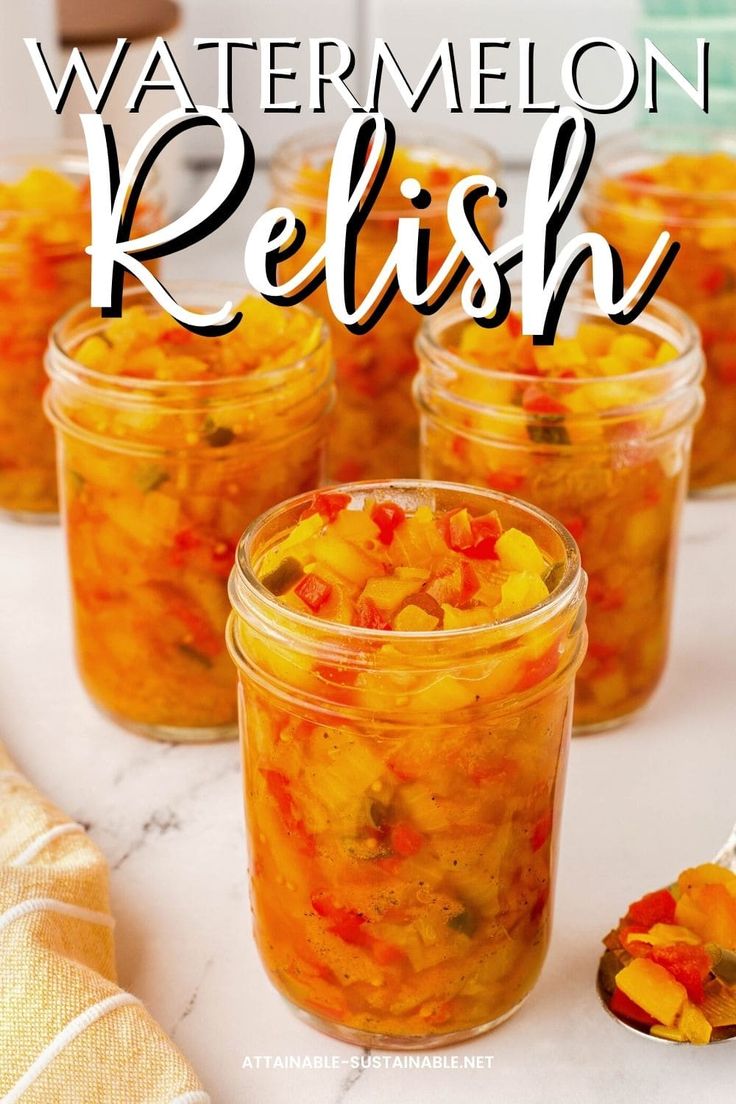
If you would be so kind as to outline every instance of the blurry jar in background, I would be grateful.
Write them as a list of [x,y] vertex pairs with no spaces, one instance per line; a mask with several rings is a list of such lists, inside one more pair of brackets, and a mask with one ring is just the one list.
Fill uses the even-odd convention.
[[[411,395],[411,382],[417,366],[413,342],[422,317],[398,295],[379,322],[368,333],[356,336],[334,321],[323,283],[307,301],[330,322],[335,350],[338,392],[335,426],[331,440],[329,475],[334,480],[413,476],[417,475],[418,421]],[[356,298],[364,298],[394,245],[399,215],[421,215],[422,225],[431,231],[429,254],[430,277],[440,266],[454,241],[446,221],[446,200],[455,182],[474,172],[495,176],[499,168],[492,150],[462,136],[438,133],[412,137],[404,145],[399,141],[379,198],[360,233],[356,264]],[[272,170],[273,202],[290,207],[306,226],[306,240],[292,264],[297,268],[323,243],[325,230],[325,204],[335,137],[312,135],[285,143],[275,155]],[[431,206],[418,213],[399,192],[401,181],[409,176],[417,179],[432,194]],[[498,202],[489,199],[477,205],[478,224],[490,248],[499,219]]]
[[682,247],[663,283],[663,294],[686,310],[700,327],[707,364],[704,385],[707,405],[694,437],[690,484],[693,491],[704,493],[732,493],[736,488],[736,132],[650,128],[640,134],[621,135],[602,143],[586,186],[582,211],[588,226],[604,235],[621,253],[626,273],[631,276],[642,264],[658,235],[666,229]]
[[[268,506],[321,483],[333,390],[329,337],[322,321],[306,308],[280,309],[255,298],[245,299],[240,327],[221,338],[199,337],[179,327],[142,290],[127,292],[122,318],[103,320],[84,303],[71,311],[53,328],[47,361],[51,381],[46,406],[57,433],[62,505],[71,577],[77,659],[83,683],[94,702],[124,726],[145,735],[173,740],[212,740],[234,735],[236,704],[234,673],[225,648],[224,631],[229,607],[226,586],[237,540],[245,525]],[[173,289],[178,301],[200,310],[239,296],[233,289],[209,286]]]
[[[22,520],[54,520],[57,512],[57,492],[53,432],[44,415],[41,400],[46,383],[43,362],[49,331],[58,318],[80,299],[89,298],[89,258],[84,251],[90,239],[88,162],[82,148],[46,143],[0,157],[0,512]],[[139,205],[135,224],[137,232],[161,219],[161,202],[154,184]]]
[[569,297],[554,346],[533,346],[514,313],[499,329],[483,330],[457,307],[426,322],[417,340],[421,368],[415,386],[422,420],[422,473],[425,478],[459,481],[509,492],[544,509],[564,523],[579,543],[587,577],[589,649],[576,681],[574,724],[578,731],[606,728],[623,720],[644,706],[659,682],[667,656],[680,509],[685,491],[693,426],[702,408],[702,352],[695,326],[681,311],[660,299],[635,324],[622,329],[603,319],[591,293],[582,290]]

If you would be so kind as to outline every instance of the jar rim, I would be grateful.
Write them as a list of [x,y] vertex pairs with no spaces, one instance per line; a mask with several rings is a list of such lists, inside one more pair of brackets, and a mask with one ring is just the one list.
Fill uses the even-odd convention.
[[[303,206],[316,211],[325,211],[325,197],[306,193],[293,186],[300,166],[312,155],[320,155],[319,164],[331,159],[341,128],[325,126],[308,130],[280,144],[272,157],[270,171],[271,181],[277,189],[294,197]],[[448,128],[409,127],[404,131],[405,141],[397,135],[397,148],[414,152],[425,150],[442,154],[447,161],[469,168],[482,169],[495,178],[500,168],[500,158],[492,146],[466,134],[458,134]],[[393,220],[407,213],[407,207],[374,207],[368,219],[376,222]],[[446,187],[433,190],[433,200],[446,200],[452,190]]]
[[[651,383],[674,381],[682,388],[698,384],[704,372],[704,362],[699,329],[689,315],[668,300],[656,297],[637,321],[649,333],[667,329],[671,335],[678,327],[684,336],[684,349],[670,361],[637,371],[608,376],[545,377],[523,372],[513,372],[477,364],[443,346],[441,336],[463,319],[472,323],[461,306],[451,307],[423,320],[415,341],[416,354],[434,364],[457,369],[465,375],[487,381],[515,383],[528,386],[542,382],[546,388],[564,394],[569,391],[602,384]],[[583,312],[594,313],[601,321],[608,317],[601,313],[590,286],[575,289],[567,303]],[[641,403],[630,406],[617,406],[598,412],[597,417],[622,418],[641,410]],[[478,402],[447,392],[452,401],[470,410],[486,411],[492,404]],[[519,282],[512,282],[512,294],[519,291]],[[660,314],[659,325],[654,325],[655,314]],[[664,340],[669,340],[664,333],[660,333]]]
[[[736,129],[720,128],[705,132],[694,125],[681,125],[672,127],[648,127],[644,130],[629,130],[612,135],[599,143],[582,194],[583,205],[589,203],[604,211],[621,209],[621,204],[602,195],[601,186],[605,181],[619,179],[623,174],[622,161],[646,155],[650,166],[658,156],[702,152],[724,152],[736,158]],[[725,191],[707,191],[696,194],[657,182],[637,184],[638,198],[672,199],[686,196],[699,209],[720,203],[736,205],[736,189]],[[711,218],[706,214],[673,216],[668,213],[665,220],[668,225],[687,225],[724,220]],[[625,208],[639,220],[662,221],[659,214],[630,205]],[[703,137],[707,137],[707,148],[703,146]]]
[[[52,380],[61,375],[93,388],[98,392],[128,393],[142,399],[152,394],[167,397],[177,394],[230,398],[235,387],[257,377],[258,382],[264,384],[259,393],[276,386],[287,376],[307,366],[313,357],[328,346],[330,337],[326,321],[315,311],[301,303],[291,307],[320,321],[319,341],[308,353],[283,365],[264,371],[196,380],[164,380],[115,375],[97,371],[82,364],[63,349],[62,335],[65,329],[88,314],[94,322],[86,336],[103,331],[107,320],[98,315],[87,301],[81,301],[67,311],[57,320],[49,334],[46,361],[47,372]],[[181,302],[188,294],[221,295],[238,302],[249,295],[258,296],[250,288],[216,281],[201,283],[181,280],[167,283],[167,287]],[[167,313],[141,285],[123,290],[123,305],[140,302],[150,307],[150,313]]]
[[312,491],[293,497],[267,510],[249,524],[239,541],[229,582],[229,592],[232,609],[243,619],[250,615],[243,597],[254,598],[262,609],[275,615],[278,621],[298,629],[316,631],[337,640],[348,640],[362,644],[388,643],[392,642],[435,643],[445,640],[480,640],[492,636],[508,637],[550,620],[579,596],[582,601],[587,578],[582,568],[579,549],[571,534],[558,520],[542,509],[520,499],[495,491],[448,481],[413,479],[355,481],[329,488],[331,492],[366,498],[391,497],[392,492],[413,492],[431,497],[437,491],[484,499],[491,510],[495,504],[510,507],[547,526],[561,542],[565,557],[565,568],[562,578],[548,597],[531,609],[512,617],[461,628],[424,631],[388,630],[362,627],[322,619],[284,605],[258,578],[250,554],[256,539],[264,527],[282,515],[310,505],[316,492]]

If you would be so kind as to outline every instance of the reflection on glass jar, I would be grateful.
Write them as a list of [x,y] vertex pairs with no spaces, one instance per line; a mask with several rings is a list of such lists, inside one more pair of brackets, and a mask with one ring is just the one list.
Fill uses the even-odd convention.
[[[362,1045],[404,1049],[435,1046],[480,1034],[509,1016],[534,988],[549,941],[557,840],[574,676],[585,648],[584,581],[575,544],[563,528],[542,512],[501,495],[448,484],[389,481],[343,486],[336,492],[348,502],[335,525],[325,525],[313,546],[303,535],[323,527],[308,495],[282,505],[254,522],[240,543],[230,586],[233,609],[227,639],[239,673],[252,898],[258,946],[272,982],[304,1018],[323,1031]],[[554,581],[519,614],[478,625],[469,609],[463,628],[405,631],[316,617],[315,575],[338,563],[354,577],[366,557],[387,556],[386,539],[400,546],[407,563],[388,581],[398,584],[428,574],[409,565],[448,555],[444,521],[469,521],[521,530],[540,561],[556,565]],[[381,503],[378,545],[365,511]],[[293,574],[308,569],[292,592],[284,594],[286,568]],[[422,605],[413,605],[414,617],[421,624]]]
[[[336,358],[338,393],[334,433],[331,439],[329,476],[335,480],[416,476],[417,470],[418,423],[411,395],[411,382],[417,366],[413,343],[421,317],[399,294],[374,328],[362,335],[355,335],[334,321],[323,283],[308,300],[330,322]],[[356,262],[356,295],[358,302],[366,295],[395,244],[398,218],[402,215],[420,217],[430,236],[427,261],[430,280],[444,260],[454,241],[446,220],[446,201],[454,184],[471,173],[497,174],[498,164],[491,150],[469,139],[435,133],[411,137],[407,144],[398,146],[378,200],[360,231]],[[272,172],[273,202],[289,206],[306,227],[306,240],[291,264],[297,269],[321,246],[325,236],[326,197],[335,138],[310,136],[287,143],[275,155]],[[479,202],[476,219],[490,249],[500,216],[496,199]],[[419,213],[400,193],[400,183],[407,177],[416,178],[432,195],[432,203]],[[281,266],[288,273],[288,263]]]
[[650,698],[663,672],[667,653],[679,516],[686,483],[693,425],[701,409],[702,354],[695,326],[676,308],[661,300],[625,331],[602,318],[594,298],[586,291],[571,295],[553,346],[533,346],[515,313],[499,329],[483,329],[457,309],[428,321],[417,339],[421,365],[415,389],[422,420],[422,473],[427,478],[451,479],[510,492],[549,511],[566,526],[578,542],[588,578],[588,652],[576,682],[575,730],[609,727],[637,711]]
[[[237,540],[245,524],[268,506],[321,482],[333,392],[331,355],[326,327],[310,310],[277,308],[250,297],[243,302],[244,320],[236,330],[221,338],[199,337],[177,326],[143,291],[126,293],[122,318],[103,321],[84,304],[72,310],[53,330],[46,363],[52,380],[46,407],[57,432],[60,481],[72,586],[77,657],[82,680],[95,703],[129,729],[172,740],[207,740],[234,734],[236,714],[235,682],[223,639],[228,607],[226,585]],[[212,285],[172,291],[192,309],[211,308],[238,294]]]
[[[89,259],[84,251],[90,240],[89,186],[86,156],[81,150],[72,146],[30,148],[0,157],[0,512],[22,520],[56,520],[57,511],[57,481],[54,454],[53,432],[43,414],[42,395],[46,385],[43,360],[50,329],[60,316],[89,293]],[[161,216],[161,204],[154,184],[139,205],[136,220],[136,233],[156,224]]]
[[704,386],[706,399],[704,414],[694,433],[690,482],[693,492],[731,494],[736,486],[736,202],[736,133],[700,129],[649,128],[640,135],[621,135],[602,144],[585,190],[582,212],[588,225],[605,236],[621,253],[626,274],[631,278],[642,264],[658,235],[666,229],[682,247],[662,285],[665,295],[688,312],[700,328],[707,364]]

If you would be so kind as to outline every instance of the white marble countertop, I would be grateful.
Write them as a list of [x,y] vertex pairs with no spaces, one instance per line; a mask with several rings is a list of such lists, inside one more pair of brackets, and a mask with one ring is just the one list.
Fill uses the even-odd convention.
[[[570,758],[554,934],[543,978],[522,1011],[495,1032],[444,1054],[493,1056],[488,1070],[351,1069],[349,1059],[362,1052],[321,1036],[293,1018],[264,977],[251,939],[238,746],[188,747],[151,743],[121,731],[93,710],[77,681],[72,654],[63,547],[59,529],[0,523],[0,738],[28,776],[71,816],[85,823],[110,861],[121,983],[141,997],[194,1064],[217,1104],[287,1104],[297,1092],[302,1104],[501,1102],[505,1104],[728,1104],[734,1099],[734,1053],[724,1046],[701,1049],[658,1045],[623,1030],[600,1009],[593,984],[601,939],[628,901],[716,851],[736,815],[734,751],[736,608],[733,568],[736,545],[736,503],[697,501],[686,506],[671,660],[663,685],[649,709],[622,731],[574,741]],[[177,266],[199,275],[237,276],[241,238],[231,234],[229,244],[200,261]],[[288,1055],[329,1057],[337,1068],[300,1072],[242,1067],[245,1059]]]

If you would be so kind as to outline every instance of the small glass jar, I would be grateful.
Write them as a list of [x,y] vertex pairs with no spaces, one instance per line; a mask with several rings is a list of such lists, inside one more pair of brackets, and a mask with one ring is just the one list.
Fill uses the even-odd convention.
[[[324,283],[311,294],[309,301],[330,323],[335,351],[338,393],[328,472],[332,480],[412,477],[418,475],[418,423],[410,388],[417,364],[413,344],[422,316],[398,294],[378,323],[367,334],[355,335],[334,321]],[[429,273],[432,278],[454,243],[446,218],[446,201],[454,183],[474,171],[496,177],[499,163],[491,149],[466,138],[439,132],[411,135],[406,144],[397,146],[389,177],[376,204],[361,229],[356,255],[356,297],[359,302],[368,292],[395,242],[398,217],[419,214],[398,190],[402,177],[415,176],[432,194],[432,203],[421,214],[422,225],[429,233]],[[273,201],[290,207],[306,226],[306,240],[292,262],[296,270],[324,241],[327,185],[336,136],[311,134],[284,144],[276,153],[272,169]],[[486,199],[477,208],[478,223],[491,249],[500,214],[496,199]]]
[[[58,504],[53,432],[43,412],[42,395],[46,385],[44,355],[51,327],[63,313],[89,294],[89,259],[84,250],[89,241],[88,163],[84,151],[73,145],[30,147],[0,156],[0,513],[22,521],[57,521]],[[139,209],[135,230],[141,231],[141,219],[153,224],[160,218],[161,206],[156,186],[151,187]]]
[[[84,341],[120,324],[132,308],[161,316],[161,308],[141,289],[125,293],[123,319],[102,319],[84,303],[73,309],[53,328],[46,363],[51,380],[45,407],[57,433],[62,515],[67,537],[78,666],[85,687],[95,704],[125,727],[142,735],[176,741],[209,741],[236,735],[237,707],[234,676],[223,638],[228,613],[227,582],[238,537],[249,520],[285,497],[318,485],[323,477],[325,447],[334,395],[333,372],[328,332],[308,309],[296,307],[317,325],[318,343],[307,356],[278,368],[205,380],[159,380],[107,374],[87,367],[74,357]],[[212,286],[173,288],[172,295],[192,309],[203,310],[240,297],[234,288]],[[172,322],[172,339],[187,334]]]
[[[459,307],[426,321],[417,341],[421,367],[414,388],[422,419],[422,473],[426,478],[451,479],[511,492],[557,516],[578,541],[588,579],[588,651],[576,682],[575,731],[596,730],[617,724],[643,707],[659,682],[667,656],[677,536],[694,422],[702,409],[701,380],[703,359],[696,327],[680,310],[659,299],[635,325],[625,328],[669,342],[679,354],[673,361],[625,376],[540,378],[538,373],[485,368],[452,352],[458,334],[471,323]],[[581,323],[602,320],[595,299],[587,289],[569,295],[559,334],[575,333]],[[521,405],[520,396],[532,385],[545,397],[535,413]],[[635,385],[638,401],[632,404],[630,385]]]
[[[581,211],[588,226],[604,235],[620,251],[626,274],[631,279],[644,262],[658,235],[665,230],[682,246],[662,285],[666,296],[689,313],[700,328],[707,366],[704,384],[706,403],[703,417],[695,431],[692,454],[690,485],[694,493],[731,494],[736,490],[736,284],[736,187],[723,183],[723,164],[731,164],[726,179],[736,181],[736,133],[694,128],[648,128],[641,133],[619,135],[601,144],[584,192]],[[691,160],[683,182],[678,155]],[[719,165],[710,159],[716,153],[725,160]]]
[[[430,632],[397,632],[324,621],[283,606],[258,579],[264,553],[289,534],[312,497],[307,495],[278,506],[250,525],[239,546],[230,586],[229,647],[238,669],[255,937],[271,981],[303,1019],[329,1034],[363,1046],[408,1049],[437,1046],[481,1034],[511,1015],[535,986],[549,941],[558,831],[575,672],[585,649],[583,574],[574,540],[554,519],[511,498],[457,485],[408,481],[341,485],[358,508],[371,499],[392,500],[411,515],[422,505],[438,512],[466,506],[472,516],[498,510],[503,525],[523,529],[557,565],[557,584],[544,602],[522,615],[482,626]],[[380,829],[398,817],[409,826],[413,847],[400,848]]]

